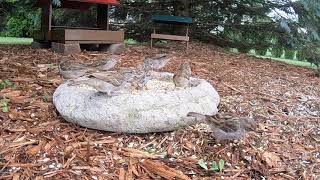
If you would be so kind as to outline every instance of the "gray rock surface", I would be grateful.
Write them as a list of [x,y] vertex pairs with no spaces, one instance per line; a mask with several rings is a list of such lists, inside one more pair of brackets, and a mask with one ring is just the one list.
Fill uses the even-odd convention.
[[[94,129],[116,132],[135,133],[142,133],[171,131],[191,125],[199,123],[195,118],[187,117],[188,112],[195,112],[208,115],[213,115],[218,112],[217,107],[221,98],[211,84],[204,80],[200,79],[191,78],[190,81],[191,86],[186,88],[174,88],[174,84],[170,81],[155,80],[151,80],[144,86],[147,88],[140,90],[125,90],[114,93],[117,95],[109,96],[105,94],[99,93],[94,89],[88,86],[84,85],[69,86],[69,80],[59,86],[54,93],[53,98],[54,105],[65,120],[78,124],[82,126]],[[169,73],[163,73],[172,78],[173,74]]]

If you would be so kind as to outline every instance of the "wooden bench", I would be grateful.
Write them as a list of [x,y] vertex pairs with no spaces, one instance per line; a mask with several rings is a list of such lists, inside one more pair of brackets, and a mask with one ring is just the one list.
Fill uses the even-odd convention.
[[153,29],[153,33],[151,35],[151,49],[153,46],[153,39],[176,40],[174,41],[185,41],[188,49],[189,39],[190,41],[189,35],[188,37],[189,30],[189,26],[192,22],[192,18],[188,17],[172,16],[153,16],[152,19],[153,22],[156,23],[173,24],[178,25],[182,25],[187,26],[186,33],[184,36],[179,35],[175,35],[165,34],[156,33],[156,29],[154,25]]

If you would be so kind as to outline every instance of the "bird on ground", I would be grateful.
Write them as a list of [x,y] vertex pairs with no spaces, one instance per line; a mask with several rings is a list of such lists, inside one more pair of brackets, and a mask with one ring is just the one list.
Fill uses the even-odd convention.
[[197,113],[193,112],[189,112],[187,116],[192,117],[194,117],[203,122],[207,123],[213,132],[212,135],[216,140],[218,142],[224,141],[227,140],[238,140],[242,138],[248,131],[252,131],[256,129],[256,123],[254,119],[252,118],[242,117],[236,118],[238,117],[225,116],[218,114],[215,116],[210,116]]

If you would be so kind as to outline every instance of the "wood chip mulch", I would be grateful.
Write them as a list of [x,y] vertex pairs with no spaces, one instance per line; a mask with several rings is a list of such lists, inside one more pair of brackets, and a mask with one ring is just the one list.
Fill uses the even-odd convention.
[[[208,80],[217,90],[221,97],[220,111],[230,113],[235,116],[253,116],[259,125],[255,132],[251,132],[241,141],[218,144],[210,136],[210,130],[207,125],[201,124],[171,132],[147,134],[125,134],[99,131],[85,128],[67,122],[61,118],[52,103],[52,93],[63,81],[59,75],[57,65],[62,56],[49,50],[34,50],[27,46],[0,46],[0,79],[11,81],[14,85],[0,90],[0,102],[9,101],[9,113],[0,112],[0,179],[128,179],[292,179],[320,179],[320,79],[314,76],[313,70],[256,58],[243,54],[234,54],[228,53],[217,47],[200,43],[192,43],[187,53],[182,45],[174,43],[165,46],[151,49],[146,46],[129,46],[122,55],[121,67],[132,67],[142,62],[144,58],[159,53],[167,53],[173,58],[164,70],[172,72],[176,70],[181,62],[190,61],[194,76]],[[109,55],[102,52],[85,52],[68,57],[76,61],[87,62]],[[212,161],[225,160],[225,166],[222,172],[202,169],[197,163],[202,159],[210,166]]]

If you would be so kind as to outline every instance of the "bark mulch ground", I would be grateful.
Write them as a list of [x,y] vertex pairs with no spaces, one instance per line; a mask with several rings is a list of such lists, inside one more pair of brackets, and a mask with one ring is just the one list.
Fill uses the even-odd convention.
[[[316,179],[320,179],[320,79],[316,77],[311,69],[300,68],[277,62],[259,59],[242,54],[232,54],[210,45],[198,43],[192,43],[188,52],[185,52],[183,47],[176,44],[170,44],[165,47],[151,49],[146,46],[131,46],[123,53],[121,67],[132,67],[142,62],[144,58],[164,51],[174,58],[164,70],[172,72],[176,70],[181,62],[190,62],[194,76],[208,80],[217,90],[221,97],[220,111],[229,113],[235,116],[253,116],[259,125],[255,132],[251,132],[241,141],[218,144],[211,138],[208,126],[201,124],[171,132],[140,135],[105,132],[88,129],[66,122],[59,116],[52,103],[52,95],[56,87],[63,82],[59,75],[57,65],[62,56],[47,50],[33,50],[27,46],[0,46],[0,100],[2,108],[0,115],[0,179],[162,179]],[[81,62],[100,59],[108,55],[101,52],[84,52],[68,57]],[[198,165],[198,160],[203,160],[210,167],[213,161],[225,160],[223,171],[206,170]]]

